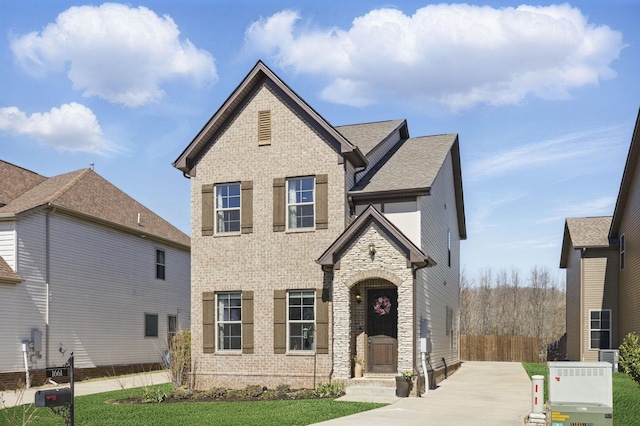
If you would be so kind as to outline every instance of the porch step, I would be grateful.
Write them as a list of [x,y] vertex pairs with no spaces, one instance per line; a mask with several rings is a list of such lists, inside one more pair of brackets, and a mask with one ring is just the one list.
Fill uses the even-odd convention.
[[396,387],[394,376],[381,376],[383,377],[375,376],[365,378],[351,379],[345,388],[345,394],[350,397],[355,396],[370,396],[391,397],[395,397]]

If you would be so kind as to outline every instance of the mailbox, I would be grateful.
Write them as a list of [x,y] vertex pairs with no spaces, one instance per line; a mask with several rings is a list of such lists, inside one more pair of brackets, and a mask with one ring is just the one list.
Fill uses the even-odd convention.
[[54,407],[58,406],[71,405],[71,388],[57,388],[55,389],[50,389],[37,391],[35,394],[35,407],[41,408],[42,407]]

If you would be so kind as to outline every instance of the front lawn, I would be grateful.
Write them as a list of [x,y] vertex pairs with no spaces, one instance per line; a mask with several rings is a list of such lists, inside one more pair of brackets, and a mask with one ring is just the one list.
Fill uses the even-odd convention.
[[[129,404],[112,404],[107,401],[124,399],[142,395],[144,388],[138,388],[79,397],[75,398],[75,424],[79,426],[100,425],[152,425],[156,426],[237,425],[272,425],[276,426],[297,425],[306,425],[349,415],[383,406],[383,404],[344,402],[339,402],[331,399],[286,400],[246,402],[196,402]],[[62,418],[53,414],[48,408],[35,409],[36,420],[30,424],[41,426],[58,426],[64,424]],[[12,415],[11,409],[7,412],[0,410],[0,425],[11,425],[7,420],[7,415]],[[152,386],[163,389],[167,393],[171,392],[171,384]],[[16,407],[18,418],[22,417],[23,407]]]
[[[613,373],[612,378],[613,406],[613,424],[619,426],[631,426],[640,425],[640,387],[630,377],[623,373]],[[536,364],[522,363],[525,369],[530,377],[534,375],[543,375],[545,378],[545,402],[548,398],[547,364]]]

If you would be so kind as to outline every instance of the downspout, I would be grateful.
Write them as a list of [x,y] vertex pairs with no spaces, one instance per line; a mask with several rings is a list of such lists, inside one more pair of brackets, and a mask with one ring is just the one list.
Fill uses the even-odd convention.
[[[417,304],[417,291],[416,287],[417,279],[416,281],[417,269],[414,267],[412,267],[413,271],[412,306],[412,339],[413,343],[412,358],[412,364],[415,371],[418,372],[420,371],[419,367],[416,364],[417,361],[416,356],[416,350],[415,346],[417,341],[416,336],[416,326]],[[420,388],[417,384],[417,379],[416,381],[416,396],[419,397],[421,396],[420,392]],[[426,378],[426,368],[423,372]],[[425,391],[427,387],[425,379]]]

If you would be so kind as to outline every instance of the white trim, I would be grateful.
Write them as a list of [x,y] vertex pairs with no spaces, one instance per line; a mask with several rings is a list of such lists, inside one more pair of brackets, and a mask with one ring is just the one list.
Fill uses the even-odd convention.
[[[294,290],[288,290],[286,297],[286,354],[310,354],[315,353],[317,344],[316,337],[317,324],[316,323],[317,316],[316,295],[316,289],[296,289]],[[292,320],[289,318],[290,306],[290,297],[292,293],[311,293],[313,300],[313,310],[314,316],[313,320]],[[292,323],[309,323],[313,321],[313,334],[312,349],[290,349],[290,327]]]
[[[285,203],[286,215],[285,213],[286,230],[290,232],[294,232],[315,230],[317,198],[316,187],[316,181],[315,176],[302,176],[300,177],[292,177],[286,179],[285,192]],[[301,181],[308,179],[312,181],[311,191],[313,200],[310,202],[290,202],[289,192],[290,194],[289,183],[295,181]],[[310,204],[313,208],[312,226],[302,227],[290,227],[290,207],[295,206],[309,206]],[[308,192],[302,190],[299,192]]]
[[[588,331],[589,329],[589,350],[593,350],[610,349],[612,348],[612,325],[613,321],[612,316],[612,309],[590,309],[588,319],[589,323]],[[608,348],[599,348],[601,347],[596,348],[592,347],[591,334],[592,331],[609,331],[609,341]],[[600,313],[605,312],[609,312],[609,328],[605,328],[595,329],[591,328],[591,316],[592,312],[598,312]],[[599,318],[599,322],[602,323],[602,315],[600,314]]]
[[[215,352],[226,353],[242,353],[242,312],[243,308],[242,303],[242,291],[222,291],[215,293],[215,313],[214,311],[215,319]],[[240,320],[221,320],[219,314],[219,305],[218,301],[220,295],[239,295],[240,305]],[[226,349],[220,347],[219,332],[220,326],[227,324],[235,324],[240,325],[240,348],[236,349]]]
[[[214,234],[219,235],[237,235],[241,233],[242,223],[242,187],[241,182],[230,182],[228,183],[220,183],[214,184],[214,213],[213,211],[214,219]],[[238,190],[238,207],[218,207],[218,189],[223,186],[226,187],[237,186]],[[218,212],[230,212],[233,211],[238,211],[238,231],[218,231]],[[235,196],[227,196],[227,199],[231,198],[235,198]]]

